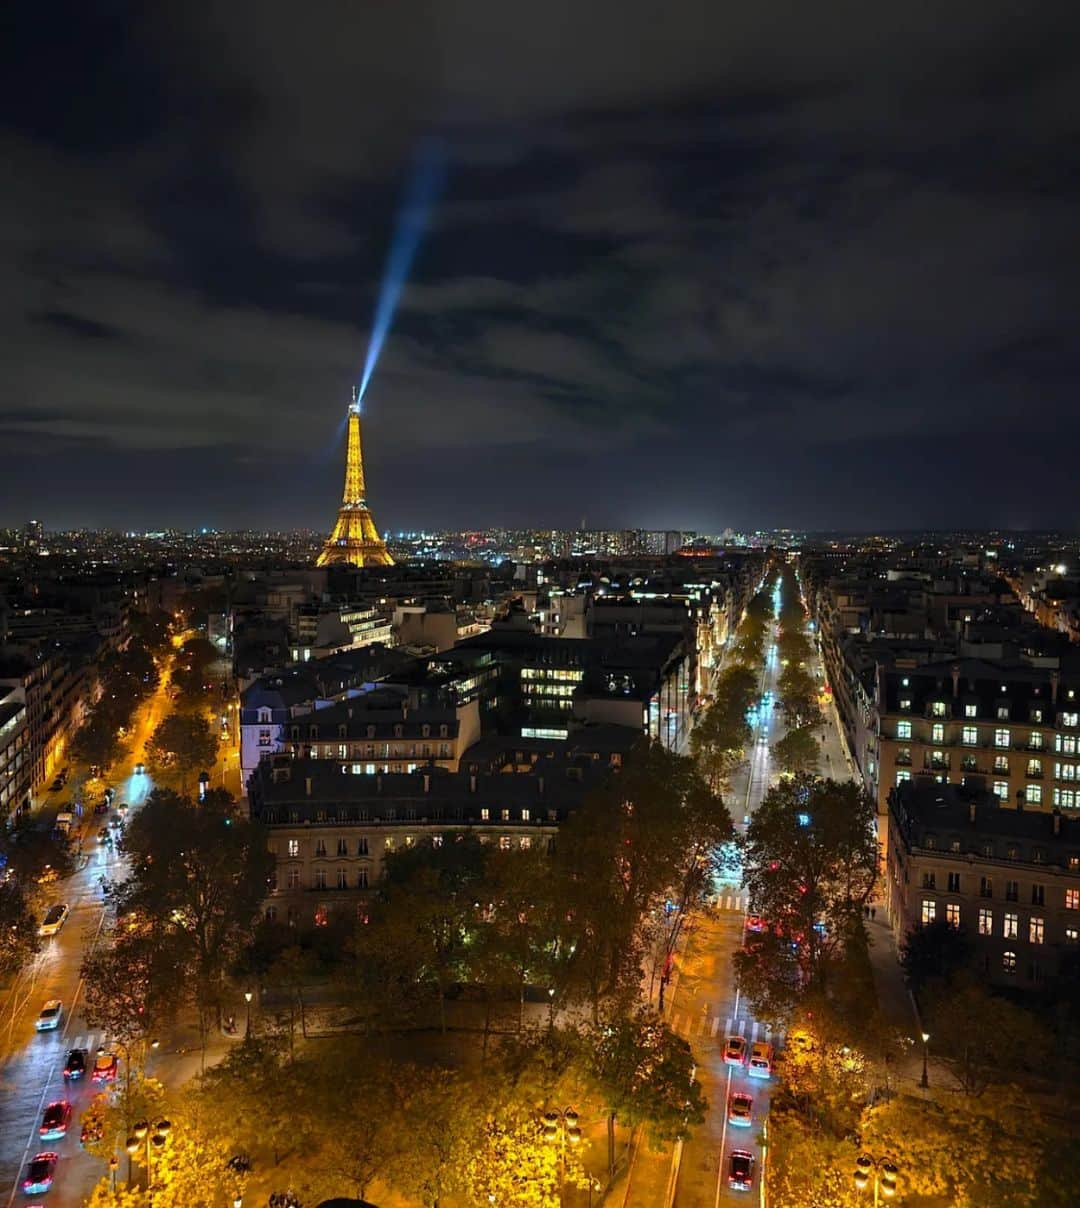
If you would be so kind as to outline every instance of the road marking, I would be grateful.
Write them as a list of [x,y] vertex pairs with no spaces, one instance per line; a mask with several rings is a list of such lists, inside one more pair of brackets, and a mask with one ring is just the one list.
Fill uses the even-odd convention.
[[717,1033],[720,1021],[719,1016],[713,1017],[710,1029],[710,1036],[715,1037]]

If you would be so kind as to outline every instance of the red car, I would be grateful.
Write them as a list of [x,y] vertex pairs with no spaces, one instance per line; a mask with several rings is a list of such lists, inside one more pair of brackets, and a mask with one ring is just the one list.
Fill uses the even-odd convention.
[[752,1125],[753,1105],[753,1100],[750,1095],[740,1091],[736,1091],[731,1094],[728,1101],[728,1123],[734,1126],[747,1127]]
[[51,1103],[45,1108],[39,1130],[40,1137],[45,1140],[57,1139],[65,1136],[69,1125],[72,1113],[72,1107],[69,1102],[62,1100]]
[[745,1064],[747,1057],[747,1043],[745,1038],[741,1036],[730,1036],[725,1040],[724,1051],[724,1061],[730,1065],[741,1066]]
[[56,1167],[59,1160],[59,1154],[51,1151],[37,1153],[31,1160],[22,1181],[22,1188],[25,1194],[29,1195],[38,1194],[48,1191],[53,1183]]
[[749,1191],[752,1186],[755,1160],[753,1154],[747,1150],[732,1150],[729,1156],[728,1182],[731,1189]]
[[91,1077],[94,1083],[106,1083],[115,1081],[118,1069],[118,1060],[115,1054],[100,1049],[96,1057]]
[[765,919],[757,915],[752,914],[747,916],[746,921],[746,928],[748,932],[759,933],[765,930],[767,924]]

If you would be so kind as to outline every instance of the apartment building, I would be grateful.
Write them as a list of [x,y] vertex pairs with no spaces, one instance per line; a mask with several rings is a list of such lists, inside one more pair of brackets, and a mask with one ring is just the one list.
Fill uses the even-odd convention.
[[888,915],[898,942],[912,929],[941,919],[965,931],[974,941],[976,968],[994,985],[1034,989],[1056,978],[1064,963],[1080,957],[1080,817],[1002,807],[1000,800],[986,790],[924,779],[903,782],[889,792],[889,836],[885,883]]

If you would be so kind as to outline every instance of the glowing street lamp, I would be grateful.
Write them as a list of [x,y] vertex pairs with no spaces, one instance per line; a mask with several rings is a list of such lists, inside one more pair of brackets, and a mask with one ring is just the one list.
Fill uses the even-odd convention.
[[879,1197],[889,1199],[896,1195],[898,1167],[888,1158],[875,1159],[867,1154],[861,1154],[856,1161],[856,1168],[853,1174],[853,1181],[857,1190],[861,1192],[867,1190],[872,1182],[875,1208],[879,1205]]
[[928,1042],[930,1038],[930,1034],[924,1031],[921,1034],[923,1046],[923,1060],[922,1073],[920,1083],[921,1088],[928,1089]]
[[568,1106],[561,1111],[548,1111],[543,1118],[542,1132],[545,1142],[559,1145],[559,1191],[560,1205],[563,1201],[567,1145],[574,1146],[580,1143],[582,1136],[578,1122],[580,1117],[573,1107]]

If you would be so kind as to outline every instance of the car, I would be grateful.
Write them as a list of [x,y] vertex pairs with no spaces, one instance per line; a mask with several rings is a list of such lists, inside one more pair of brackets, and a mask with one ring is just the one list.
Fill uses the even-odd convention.
[[772,1073],[773,1059],[773,1046],[765,1042],[755,1042],[751,1048],[748,1066],[748,1073],[750,1077],[770,1078]]
[[753,1154],[747,1150],[737,1149],[730,1152],[728,1163],[728,1184],[732,1189],[747,1191],[752,1188],[755,1160]]
[[144,763],[140,761],[135,764],[134,769],[134,775],[140,775],[144,774],[145,770]]
[[65,1080],[75,1081],[85,1076],[87,1065],[87,1050],[82,1048],[73,1048],[68,1052],[63,1072]]
[[23,1192],[28,1195],[37,1194],[48,1191],[53,1183],[56,1167],[59,1160],[59,1154],[51,1151],[37,1153],[27,1166],[26,1173],[22,1181]]
[[50,786],[49,792],[59,792],[64,786],[64,781],[59,777],[57,777]]
[[108,1083],[116,1080],[118,1068],[118,1059],[116,1055],[103,1049],[99,1049],[95,1059],[91,1077],[93,1083]]
[[72,1105],[64,1099],[51,1103],[45,1108],[39,1130],[40,1138],[46,1140],[57,1139],[66,1135],[72,1112]]
[[746,919],[746,930],[750,932],[757,933],[763,932],[766,928],[767,924],[765,919],[755,914],[749,914]]
[[745,1064],[747,1053],[747,1043],[745,1038],[741,1036],[730,1036],[725,1039],[724,1050],[724,1061],[729,1064],[739,1066]]
[[63,1014],[63,1005],[60,999],[52,999],[45,1002],[34,1025],[38,1031],[54,1030],[58,1028]]
[[741,1091],[736,1091],[729,1096],[728,1105],[728,1123],[734,1126],[748,1127],[752,1124],[753,1106],[753,1098],[748,1094]]
[[69,913],[69,906],[65,903],[54,903],[48,910],[38,928],[38,934],[43,937],[56,935],[65,923]]

